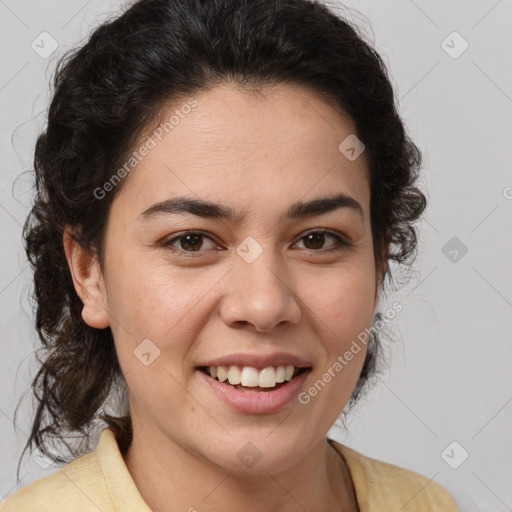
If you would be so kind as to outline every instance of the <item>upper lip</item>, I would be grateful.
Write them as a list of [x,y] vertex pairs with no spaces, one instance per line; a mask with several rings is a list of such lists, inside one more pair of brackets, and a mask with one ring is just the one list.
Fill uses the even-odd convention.
[[305,360],[297,356],[282,352],[271,354],[263,355],[243,353],[228,355],[209,360],[198,365],[198,367],[215,367],[222,366],[226,367],[233,366],[245,366],[259,368],[263,368],[272,366],[291,365],[301,368],[310,368],[311,364]]

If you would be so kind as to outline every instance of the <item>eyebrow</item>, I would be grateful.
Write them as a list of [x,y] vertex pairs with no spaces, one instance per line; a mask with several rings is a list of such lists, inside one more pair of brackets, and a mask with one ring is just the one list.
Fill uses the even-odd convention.
[[[172,214],[187,213],[206,218],[212,218],[225,220],[235,224],[243,222],[247,215],[247,211],[243,209],[237,210],[224,205],[184,196],[178,196],[154,204],[138,215],[141,220],[146,221],[163,214]],[[359,214],[361,220],[365,219],[363,209],[359,202],[344,193],[317,198],[306,202],[298,201],[294,203],[280,216],[279,220],[303,218],[334,211],[340,208],[346,208]]]

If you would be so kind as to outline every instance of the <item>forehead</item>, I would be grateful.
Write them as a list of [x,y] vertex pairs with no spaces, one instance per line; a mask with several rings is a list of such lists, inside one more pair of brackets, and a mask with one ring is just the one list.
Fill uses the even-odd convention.
[[145,145],[152,146],[132,171],[120,195],[120,199],[128,201],[131,207],[143,211],[150,203],[178,195],[194,196],[229,205],[247,212],[253,209],[263,213],[270,205],[275,209],[280,203],[286,206],[299,200],[337,193],[344,193],[357,199],[366,211],[369,205],[369,172],[364,152],[356,160],[350,161],[338,147],[348,137],[353,137],[356,130],[352,120],[305,88],[282,85],[263,90],[261,95],[250,94],[231,86],[219,86],[173,103],[161,109],[158,123],[144,134],[140,148]]

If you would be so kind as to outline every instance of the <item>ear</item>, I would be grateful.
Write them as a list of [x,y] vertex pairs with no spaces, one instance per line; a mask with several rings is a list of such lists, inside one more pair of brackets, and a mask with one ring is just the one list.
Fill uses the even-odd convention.
[[63,235],[63,244],[66,258],[72,277],[75,290],[82,301],[84,305],[82,311],[82,318],[88,325],[95,328],[102,329],[110,325],[107,304],[107,299],[103,277],[96,255],[88,253],[71,235],[72,231],[70,227],[66,225]]
[[385,277],[386,268],[387,260],[387,256],[389,249],[390,244],[389,239],[389,231],[387,236],[386,243],[383,249],[381,259],[381,263],[380,267],[376,269],[376,284],[374,302],[374,311],[377,311],[379,300],[379,289]]

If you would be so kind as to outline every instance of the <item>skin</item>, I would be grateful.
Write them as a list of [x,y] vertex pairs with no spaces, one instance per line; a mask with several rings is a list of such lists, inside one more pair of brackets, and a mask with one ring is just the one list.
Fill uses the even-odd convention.
[[[121,368],[128,387],[134,437],[124,459],[138,489],[152,510],[164,512],[172,502],[174,510],[241,511],[358,510],[352,481],[343,458],[326,442],[326,435],[347,402],[355,386],[364,361],[364,348],[306,406],[295,401],[276,413],[245,414],[221,402],[197,374],[196,365],[213,358],[241,352],[261,353],[288,352],[304,357],[314,367],[301,390],[306,390],[348,349],[359,333],[370,326],[378,304],[377,289],[383,273],[375,268],[370,221],[369,169],[364,155],[351,162],[337,149],[341,141],[356,131],[352,121],[306,89],[285,85],[266,89],[263,99],[226,84],[195,96],[199,104],[136,166],[113,201],[106,232],[105,265],[102,273],[96,259],[65,234],[64,246],[76,289],[84,304],[82,315],[86,324],[98,328],[111,327]],[[144,222],[138,216],[154,203],[181,194],[246,209],[248,216],[241,224],[189,214],[164,214]],[[307,218],[277,221],[294,201],[315,199],[336,192],[348,194],[362,204],[364,216],[345,208]],[[331,253],[324,252],[338,243],[327,234],[322,242],[308,242],[303,233],[314,228],[330,230],[353,244]],[[256,260],[248,264],[234,249],[250,235],[264,250]],[[147,367],[133,353],[143,339],[150,339],[160,350],[160,355]],[[244,467],[236,454],[247,442],[253,443],[263,455],[253,467]],[[188,244],[183,239],[173,242],[175,252],[158,244],[188,230],[202,230],[210,235]],[[176,109],[176,104],[161,111],[166,120]]]

